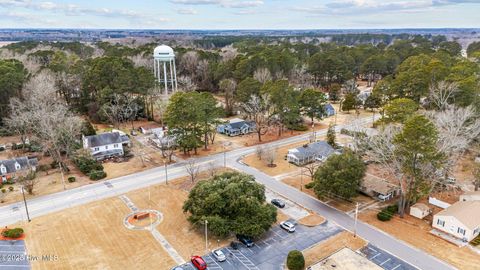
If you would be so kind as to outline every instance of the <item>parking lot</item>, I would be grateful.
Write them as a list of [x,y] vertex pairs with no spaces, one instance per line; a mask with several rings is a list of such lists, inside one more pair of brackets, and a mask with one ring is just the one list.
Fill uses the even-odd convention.
[[5,270],[23,270],[30,269],[29,261],[27,257],[25,248],[25,244],[23,240],[19,240],[17,241],[0,241],[0,269]]
[[405,262],[386,252],[370,244],[369,244],[360,250],[363,254],[365,254],[368,259],[378,265],[384,269],[389,270],[415,270],[418,269]]
[[[289,233],[277,226],[268,231],[265,235],[256,241],[254,247],[248,248],[241,244],[239,250],[234,250],[229,247],[221,248],[228,259],[223,262],[216,262],[212,254],[210,253],[206,255],[202,256],[208,265],[208,269],[257,270],[284,269],[283,265],[289,251],[294,249],[301,250],[305,249],[338,233],[343,230],[330,222],[326,222],[321,225],[313,227],[308,227],[301,225],[297,225],[295,233]],[[180,266],[184,269],[192,270],[195,269],[191,263]]]

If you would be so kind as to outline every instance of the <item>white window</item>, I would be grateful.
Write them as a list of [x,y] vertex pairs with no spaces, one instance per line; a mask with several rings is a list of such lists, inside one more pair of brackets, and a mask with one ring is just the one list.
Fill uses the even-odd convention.
[[118,144],[114,144],[114,148],[118,148]]
[[458,227],[457,232],[458,233],[464,235],[465,235],[465,230],[462,228]]
[[0,170],[2,174],[5,174],[7,171],[5,166],[3,164],[1,167],[0,165]]
[[106,144],[105,149],[108,149],[108,145],[107,146]]
[[439,225],[443,227],[444,227],[445,223],[446,222],[439,219],[437,221],[437,225]]
[[476,228],[473,233],[473,235],[477,234],[480,230],[480,226],[479,228]]
[[15,170],[20,170],[21,168],[20,164],[17,162],[15,164]]
[[95,146],[94,151],[99,151],[99,149],[100,148],[96,147]]

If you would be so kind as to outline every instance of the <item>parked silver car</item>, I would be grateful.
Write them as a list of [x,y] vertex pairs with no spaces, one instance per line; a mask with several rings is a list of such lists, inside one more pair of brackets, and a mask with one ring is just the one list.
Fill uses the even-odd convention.
[[285,222],[280,223],[280,227],[287,231],[291,233],[295,232],[295,225],[292,223],[288,221],[283,221]]
[[225,255],[221,249],[216,249],[218,250],[213,250],[212,253],[215,258],[218,262],[222,262],[226,260],[226,256]]

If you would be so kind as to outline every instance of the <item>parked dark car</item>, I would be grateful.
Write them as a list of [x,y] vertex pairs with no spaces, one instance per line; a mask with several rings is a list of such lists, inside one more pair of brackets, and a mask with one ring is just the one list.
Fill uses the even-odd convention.
[[191,259],[191,263],[199,270],[203,270],[207,269],[207,265],[205,261],[204,261],[202,257],[198,256],[192,256]]
[[284,208],[285,206],[285,205],[284,201],[283,201],[279,199],[273,199],[272,198],[271,203],[274,205],[280,208]]
[[239,247],[239,243],[237,242],[232,241],[230,244],[230,247],[234,250],[238,250]]
[[252,247],[254,244],[252,240],[247,236],[241,235],[237,235],[237,239],[246,246],[248,247]]

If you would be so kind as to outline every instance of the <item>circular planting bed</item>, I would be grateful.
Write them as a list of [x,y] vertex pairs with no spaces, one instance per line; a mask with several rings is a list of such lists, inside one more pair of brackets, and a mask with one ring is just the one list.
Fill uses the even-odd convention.
[[155,228],[158,224],[160,224],[163,218],[162,214],[156,210],[141,210],[128,214],[124,219],[124,224],[128,229],[135,230],[151,230],[151,228]]

